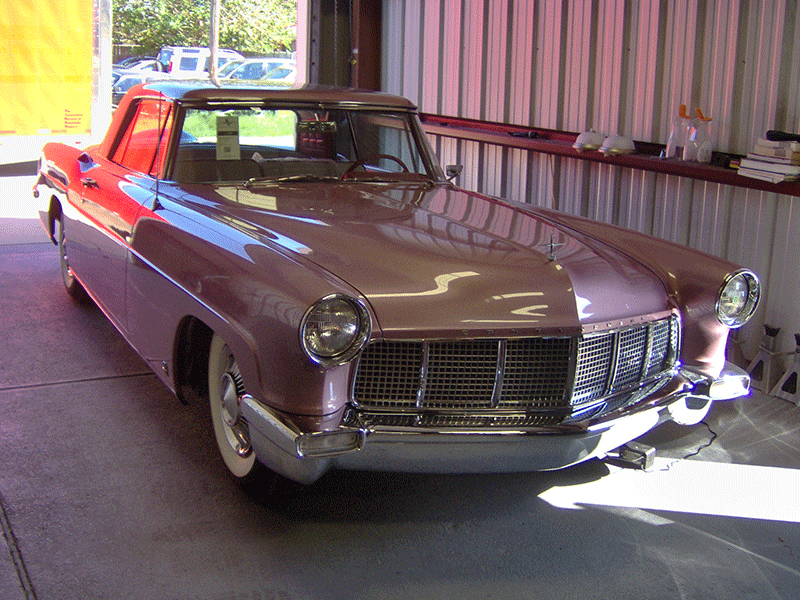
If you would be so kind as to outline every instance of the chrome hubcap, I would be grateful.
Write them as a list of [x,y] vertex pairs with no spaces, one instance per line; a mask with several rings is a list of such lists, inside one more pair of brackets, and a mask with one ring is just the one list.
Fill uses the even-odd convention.
[[234,427],[237,423],[240,417],[240,413],[236,387],[236,384],[232,376],[229,372],[225,372],[222,376],[220,381],[221,407],[223,420],[228,427]]
[[219,409],[228,442],[231,448],[241,457],[247,457],[252,451],[247,424],[241,417],[241,413],[239,401],[241,382],[237,366],[234,362],[221,376],[219,386]]

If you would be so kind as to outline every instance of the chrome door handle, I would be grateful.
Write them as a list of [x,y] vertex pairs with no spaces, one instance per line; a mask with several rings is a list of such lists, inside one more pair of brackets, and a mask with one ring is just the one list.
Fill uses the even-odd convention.
[[87,188],[99,188],[97,181],[93,179],[88,177],[85,177],[80,180],[82,185]]

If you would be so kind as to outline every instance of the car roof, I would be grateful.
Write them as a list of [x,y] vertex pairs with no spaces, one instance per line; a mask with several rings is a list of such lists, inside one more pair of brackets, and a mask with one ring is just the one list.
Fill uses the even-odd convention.
[[252,57],[244,59],[247,64],[263,62],[267,62],[294,63],[295,59],[288,58],[272,57]]
[[212,102],[229,103],[250,103],[281,102],[301,104],[332,104],[341,103],[343,107],[363,105],[363,106],[404,110],[416,110],[416,106],[405,98],[385,93],[310,84],[287,87],[278,87],[238,80],[221,79],[219,88],[209,80],[185,80],[165,78],[138,84],[130,89],[122,99],[112,118],[112,122],[98,148],[101,155],[108,156],[114,144],[116,137],[124,125],[130,104],[138,98],[147,97],[158,98],[190,104],[202,104]]
[[233,81],[222,79],[219,87],[209,80],[186,80],[160,79],[143,84],[136,94],[141,95],[159,96],[183,102],[207,102],[212,101],[251,102],[261,102],[270,100],[301,103],[314,102],[334,103],[338,102],[358,104],[377,105],[405,109],[416,109],[415,105],[406,98],[381,92],[343,88],[310,84],[277,89],[273,87],[251,83],[243,83],[239,80]]

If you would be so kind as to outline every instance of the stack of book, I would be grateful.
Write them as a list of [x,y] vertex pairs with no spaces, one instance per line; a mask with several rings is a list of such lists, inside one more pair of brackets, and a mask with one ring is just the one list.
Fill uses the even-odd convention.
[[752,151],[740,161],[739,174],[745,176],[759,179],[775,183],[800,180],[800,142],[794,141],[773,141],[762,137],[756,143]]

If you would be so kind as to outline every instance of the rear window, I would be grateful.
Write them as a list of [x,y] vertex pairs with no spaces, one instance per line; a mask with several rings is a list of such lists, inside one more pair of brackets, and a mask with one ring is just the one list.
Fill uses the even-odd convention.
[[191,109],[186,112],[183,130],[189,136],[180,143],[208,144],[218,145],[219,116],[235,118],[238,143],[258,149],[264,148],[294,150],[295,144],[295,130],[297,115],[292,110],[270,110],[258,108],[239,110],[226,110],[214,111]]

